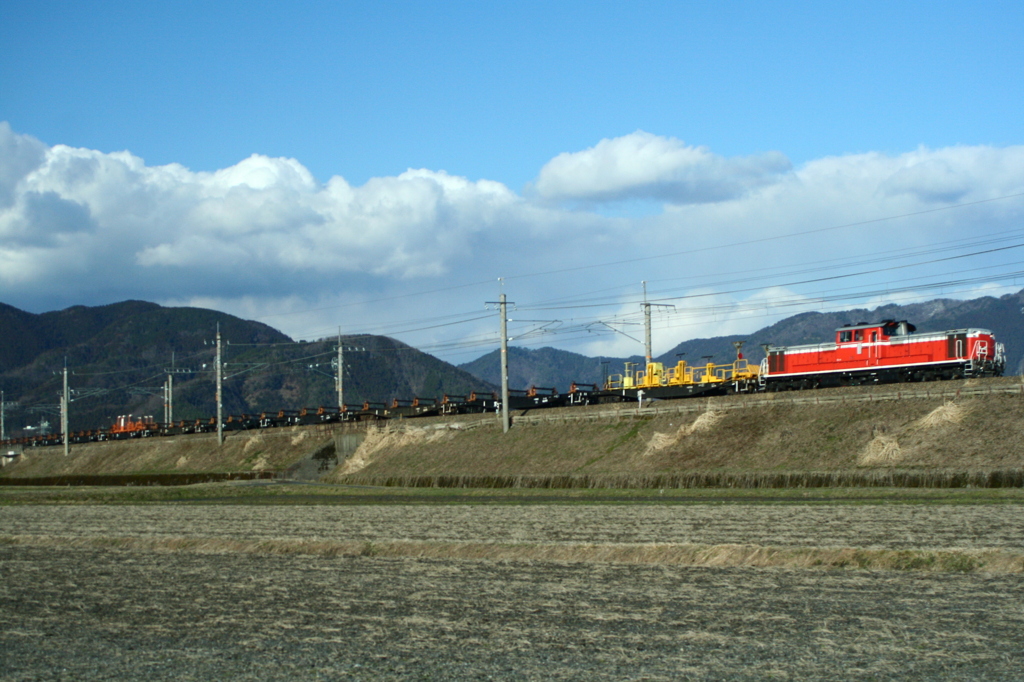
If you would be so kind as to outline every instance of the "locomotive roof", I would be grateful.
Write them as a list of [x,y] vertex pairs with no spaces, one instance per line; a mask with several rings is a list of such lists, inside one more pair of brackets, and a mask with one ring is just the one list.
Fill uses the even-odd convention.
[[836,331],[875,328],[891,325],[896,325],[905,324],[908,332],[912,332],[916,331],[916,326],[905,320],[886,319],[879,322],[872,323],[866,322],[859,322],[855,324],[846,324],[840,327],[836,328]]

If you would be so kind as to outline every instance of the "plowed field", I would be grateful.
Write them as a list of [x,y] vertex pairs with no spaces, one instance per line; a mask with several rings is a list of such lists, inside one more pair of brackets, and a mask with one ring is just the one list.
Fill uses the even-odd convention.
[[[1018,572],[881,571],[689,566],[573,559],[574,546],[753,543],[780,547],[1019,552],[1024,546],[1020,505],[753,505],[191,506],[156,504],[107,506],[26,505],[0,508],[5,541],[0,543],[0,678],[5,679],[495,679],[664,680],[697,679],[1020,679],[1020,633],[1024,627],[1024,577]],[[395,558],[372,555],[332,556],[261,552],[259,542],[454,544],[522,546],[524,559]],[[530,560],[526,547],[564,547],[565,560]],[[109,549],[125,539],[156,542],[161,549]],[[201,549],[171,550],[180,539],[210,541]]]

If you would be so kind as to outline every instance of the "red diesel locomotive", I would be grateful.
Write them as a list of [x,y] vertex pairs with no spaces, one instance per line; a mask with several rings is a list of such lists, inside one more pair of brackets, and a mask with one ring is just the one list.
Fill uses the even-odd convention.
[[774,391],[863,384],[965,378],[1002,375],[1005,365],[1004,345],[996,342],[991,331],[973,328],[915,334],[916,328],[906,321],[885,320],[874,324],[862,323],[840,327],[836,331],[835,342],[785,347],[768,346],[759,372],[759,382],[763,390]]

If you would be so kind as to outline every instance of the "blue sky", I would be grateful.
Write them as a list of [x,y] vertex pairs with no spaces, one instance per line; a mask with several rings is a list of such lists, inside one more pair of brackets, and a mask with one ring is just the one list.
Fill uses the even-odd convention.
[[519,190],[550,157],[639,129],[707,146],[726,156],[780,149],[796,163],[826,155],[870,151],[902,152],[920,145],[1013,144],[1022,141],[1021,3],[850,3],[843,9],[820,3],[251,3],[7,2],[1,31],[2,119],[44,141],[108,151],[127,149],[154,165],[178,162],[194,170],[222,169],[253,153],[297,158],[321,181],[337,174],[356,184],[411,168],[442,169],[474,179],[491,178]]
[[[69,3],[9,1],[0,11],[0,140],[0,301],[35,311],[133,298],[205,305],[264,320],[298,337],[341,325],[348,331],[391,331],[407,341],[440,347],[485,331],[485,321],[428,332],[406,332],[402,320],[436,321],[493,299],[498,286],[452,290],[428,304],[413,293],[505,277],[510,298],[545,301],[554,286],[602,303],[595,291],[619,287],[621,300],[609,304],[608,320],[634,308],[639,279],[678,295],[678,269],[669,258],[587,271],[587,277],[523,277],[532,273],[701,248],[986,200],[1022,192],[1024,10],[1019,3],[850,3],[407,3]],[[910,249],[982,232],[995,234],[1018,226],[1024,201],[1011,199],[878,225],[839,247],[843,254],[876,254],[883,244]],[[738,322],[723,312],[657,333],[664,350],[681,339],[757,328],[778,315]],[[591,332],[535,339],[588,352],[635,351],[621,335],[597,337]],[[837,243],[815,237],[775,250],[793,269],[825,260]],[[692,291],[726,292],[721,255],[715,263],[687,264]],[[759,279],[764,296],[796,279]],[[743,269],[765,266],[763,256],[730,259]],[[203,248],[229,255],[220,272]],[[56,288],[50,265],[67,259]],[[1012,289],[1016,282],[994,279],[991,286]],[[125,264],[112,275],[103,258]],[[803,286],[809,301],[823,292]]]

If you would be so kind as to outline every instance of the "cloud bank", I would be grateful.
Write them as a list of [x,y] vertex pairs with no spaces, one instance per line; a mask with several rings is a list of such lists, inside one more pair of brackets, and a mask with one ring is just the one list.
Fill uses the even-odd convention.
[[254,155],[229,168],[211,173],[194,173],[179,165],[148,167],[141,159],[126,152],[108,154],[58,145],[49,149],[30,137],[14,134],[6,123],[0,125],[0,280],[7,287],[40,287],[73,271],[88,273],[94,285],[104,279],[112,286],[125,287],[132,277],[151,277],[182,294],[206,294],[230,282],[250,293],[281,287],[297,275],[301,286],[320,274],[344,272],[403,278],[444,275],[458,257],[471,251],[476,235],[496,220],[514,218],[522,200],[498,182],[475,181],[427,170],[411,170],[394,177],[373,179],[362,187],[353,187],[337,176],[321,186],[298,161]]
[[[680,295],[691,289],[728,291],[724,272],[756,273],[750,288],[767,292],[784,285],[764,270],[770,265],[804,265],[843,255],[877,253],[1019,228],[1024,199],[999,200],[950,211],[930,210],[1024,193],[1024,146],[923,148],[897,155],[870,153],[823,158],[795,167],[779,152],[727,158],[671,138],[640,132],[601,141],[590,149],[558,155],[541,168],[534,183],[522,195],[493,180],[472,180],[442,171],[418,169],[352,186],[339,176],[320,183],[298,160],[254,155],[217,172],[194,172],[180,165],[152,166],[128,152],[108,153],[59,145],[49,146],[0,122],[0,301],[34,311],[136,298],[168,303],[201,303],[253,318],[323,305],[352,305],[360,314],[344,320],[352,332],[367,330],[383,319],[419,319],[474,308],[495,297],[497,287],[447,290],[456,285],[507,277],[511,298],[524,303],[572,295],[585,302],[593,291],[617,287],[633,296],[642,278],[655,290]],[[664,203],[658,215],[614,219],[592,209],[610,202],[653,199]],[[338,323],[313,314],[304,317],[266,320],[292,334],[302,334],[301,325]],[[860,221],[876,221],[787,240],[782,236]],[[406,298],[385,307],[356,304],[384,296]],[[664,345],[678,343],[680,331],[665,331]],[[587,347],[584,351],[633,352],[637,349]],[[687,325],[690,337],[717,334]],[[722,294],[733,299],[758,295],[749,293]]]

